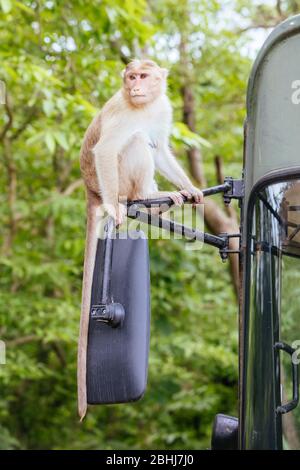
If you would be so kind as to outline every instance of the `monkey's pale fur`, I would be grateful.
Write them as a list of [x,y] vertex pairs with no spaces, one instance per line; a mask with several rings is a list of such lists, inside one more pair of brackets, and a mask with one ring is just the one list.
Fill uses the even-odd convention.
[[[172,109],[166,94],[166,81],[167,71],[159,67],[155,62],[134,60],[126,68],[123,74],[123,87],[106,103],[101,111],[93,120],[86,132],[81,150],[80,162],[87,193],[87,228],[83,283],[81,319],[78,355],[78,409],[82,420],[87,410],[86,387],[86,357],[88,328],[92,281],[97,240],[96,225],[96,210],[102,203],[108,213],[116,219],[117,223],[121,223],[126,215],[125,206],[119,203],[120,198],[128,200],[154,198],[169,195],[178,205],[183,202],[182,194],[193,198],[197,202],[202,202],[202,192],[195,187],[179,165],[169,149],[169,138],[172,120]],[[183,192],[158,192],[154,176],[156,169]]]

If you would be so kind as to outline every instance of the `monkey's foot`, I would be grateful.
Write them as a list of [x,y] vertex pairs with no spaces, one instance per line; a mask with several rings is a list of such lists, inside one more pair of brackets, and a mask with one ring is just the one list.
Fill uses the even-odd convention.
[[119,202],[116,207],[115,205],[106,203],[105,205],[104,203],[104,209],[110,217],[111,217],[115,220],[116,226],[117,226],[121,225],[124,221],[126,217],[127,213],[127,206]]
[[124,221],[127,215],[127,208],[124,204],[120,203],[118,205],[117,211],[116,224],[117,226],[121,225]]

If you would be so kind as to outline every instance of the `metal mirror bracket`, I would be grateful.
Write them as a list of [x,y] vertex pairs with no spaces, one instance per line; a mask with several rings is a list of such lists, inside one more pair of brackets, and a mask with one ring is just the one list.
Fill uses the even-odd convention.
[[113,250],[113,240],[116,228],[113,218],[109,217],[104,229],[104,240],[102,266],[102,281],[100,297],[100,304],[92,305],[91,310],[91,319],[104,323],[105,323],[114,328],[122,325],[125,317],[125,308],[119,303],[114,303],[111,298],[110,287]]
[[287,353],[291,356],[292,375],[293,395],[292,400],[286,403],[281,405],[276,408],[276,412],[279,414],[284,414],[289,412],[296,408],[299,402],[299,383],[298,364],[293,362],[293,355],[296,350],[289,345],[283,342],[278,342],[273,346],[277,350],[281,350]]
[[[163,218],[157,215],[147,213],[139,210],[141,207],[145,208],[158,207],[163,205],[171,207],[174,203],[171,198],[167,198],[144,200],[135,200],[127,203],[128,212],[127,216],[145,223],[162,228],[172,233],[176,233],[181,235],[189,241],[194,241],[198,240],[215,247],[219,249],[220,254],[222,261],[226,261],[230,253],[240,253],[240,250],[229,250],[229,242],[230,238],[240,237],[240,234],[232,234],[222,233],[218,236],[196,230],[177,223],[171,220]],[[244,181],[234,179],[231,177],[226,177],[223,184],[201,190],[205,197],[219,193],[223,193],[224,202],[228,205],[232,199],[237,199],[241,202],[244,196]],[[193,202],[184,197],[185,203]]]

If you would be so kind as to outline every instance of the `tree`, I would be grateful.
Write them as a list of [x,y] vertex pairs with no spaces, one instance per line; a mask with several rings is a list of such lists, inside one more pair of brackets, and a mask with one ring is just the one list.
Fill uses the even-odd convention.
[[[157,2],[138,0],[96,1],[88,4],[83,0],[70,2],[0,0],[0,79],[6,83],[7,95],[6,104],[0,108],[0,179],[1,191],[0,217],[2,225],[0,259],[0,336],[7,344],[7,365],[0,368],[1,395],[0,400],[0,448],[80,448],[84,449],[173,448],[208,448],[214,414],[218,412],[236,414],[237,398],[237,364],[236,299],[228,271],[220,268],[219,255],[210,246],[198,251],[185,251],[181,241],[151,241],[152,308],[152,328],[148,390],[142,402],[120,406],[99,407],[91,412],[82,426],[78,423],[76,413],[76,346],[78,331],[85,228],[85,204],[78,159],[82,136],[93,115],[120,85],[120,73],[126,62],[135,55],[145,52],[170,68],[170,95],[174,108],[173,146],[184,166],[190,167],[197,182],[209,185],[216,183],[214,155],[222,155],[227,174],[240,178],[242,162],[243,123],[246,84],[251,62],[240,50],[247,39],[224,26],[222,15],[225,7],[235,8],[242,15],[243,2],[189,1],[161,0]],[[219,221],[230,219],[221,206],[213,205],[219,218],[217,223],[207,217],[207,225],[214,231],[222,230]],[[248,7],[247,20],[252,21],[253,8]],[[288,12],[286,3],[281,3],[282,12]]]

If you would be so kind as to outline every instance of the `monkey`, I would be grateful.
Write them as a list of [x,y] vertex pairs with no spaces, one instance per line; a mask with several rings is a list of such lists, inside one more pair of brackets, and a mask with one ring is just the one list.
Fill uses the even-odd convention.
[[[141,60],[135,59],[128,64],[122,74],[124,84],[105,104],[89,125],[84,137],[80,154],[80,167],[86,189],[87,203],[87,225],[83,280],[81,315],[78,354],[78,410],[81,421],[84,417],[87,409],[86,392],[86,360],[87,340],[93,269],[97,243],[96,223],[97,219],[97,211],[101,205],[109,215],[113,217],[117,226],[123,222],[127,212],[126,207],[121,201],[126,200],[148,199],[164,197],[170,197],[177,206],[184,202],[184,198],[193,199],[195,205],[203,202],[202,191],[194,186],[170,150],[169,142],[172,120],[172,107],[166,93],[168,71],[151,60]],[[177,187],[180,191],[159,191],[155,179],[155,169]]]
[[181,168],[169,148],[169,137],[171,128],[172,114],[171,106],[166,94],[166,84],[167,70],[159,67],[155,62],[148,60],[142,61],[134,60],[128,64],[123,74],[123,86],[104,106],[100,114],[98,114],[87,131],[81,151],[81,169],[86,186],[94,192],[99,194],[108,213],[115,218],[121,224],[127,211],[124,205],[119,203],[119,198],[126,197],[130,200],[137,199],[149,199],[169,195],[176,205],[183,202],[182,194],[158,191],[154,178],[155,168],[168,179],[183,191],[183,195],[194,198],[199,204],[202,200],[202,193],[192,183]]

